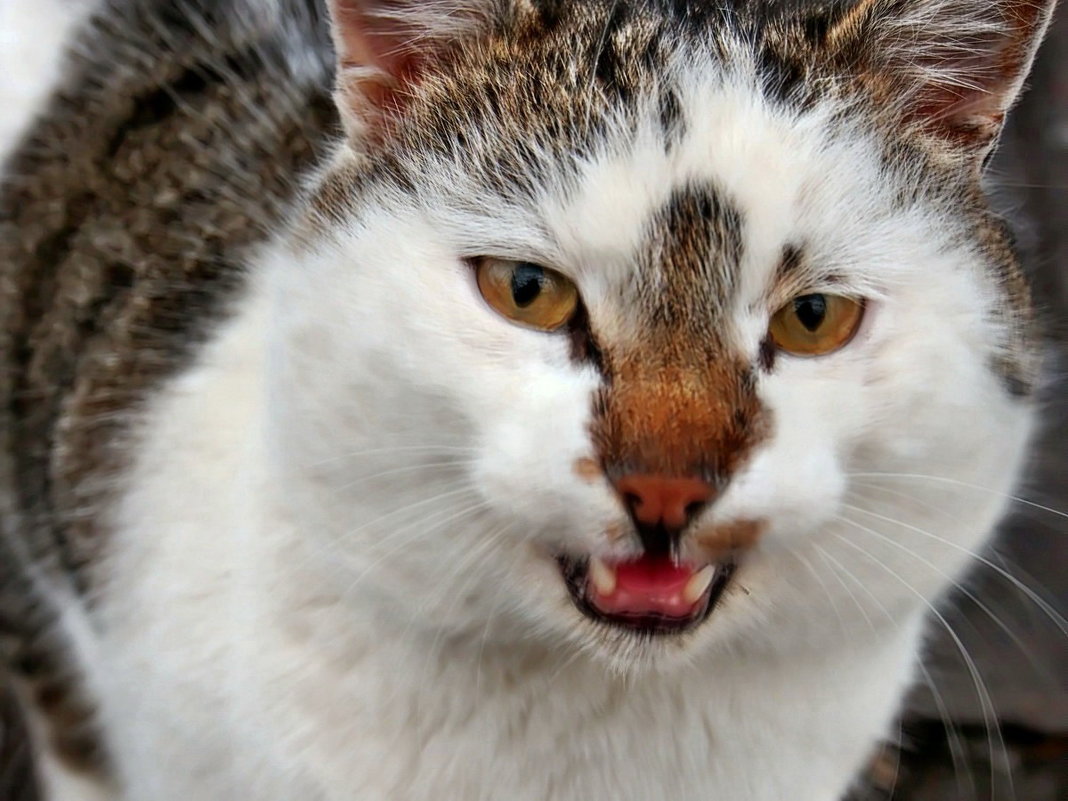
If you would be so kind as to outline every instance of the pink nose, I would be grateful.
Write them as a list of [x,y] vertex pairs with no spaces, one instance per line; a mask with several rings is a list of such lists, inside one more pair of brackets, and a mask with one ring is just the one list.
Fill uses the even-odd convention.
[[647,526],[661,525],[669,531],[678,531],[685,527],[689,521],[715,494],[713,486],[703,480],[695,478],[674,478],[656,475],[630,474],[616,480],[616,488],[628,506],[637,523]]

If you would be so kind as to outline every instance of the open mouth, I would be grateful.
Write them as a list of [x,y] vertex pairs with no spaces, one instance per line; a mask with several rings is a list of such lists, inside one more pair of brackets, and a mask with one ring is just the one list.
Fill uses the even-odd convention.
[[736,570],[734,561],[713,564],[677,563],[668,556],[644,555],[636,559],[611,563],[592,557],[577,559],[558,555],[557,560],[573,601],[580,611],[593,620],[644,634],[674,634],[692,629],[708,618]]

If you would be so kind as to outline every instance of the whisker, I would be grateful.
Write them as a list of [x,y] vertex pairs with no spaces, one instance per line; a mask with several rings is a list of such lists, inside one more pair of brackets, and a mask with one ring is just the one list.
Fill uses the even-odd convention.
[[[918,666],[930,687],[950,744],[955,776],[960,787],[961,764],[967,766],[968,785],[974,790],[974,776],[963,758],[964,750],[959,733],[953,724],[943,697],[926,666],[921,661]],[[823,557],[830,560],[836,565],[863,591],[896,629],[900,629],[900,624],[876,595],[835,557],[817,545],[817,549]],[[863,609],[856,597],[850,592],[858,606]]]
[[[848,628],[846,624],[840,608],[838,604],[823,578],[810,561],[794,548],[789,548],[785,551],[791,556],[802,564],[813,576],[818,582],[827,598],[831,602],[832,608],[839,623],[843,635],[848,636]],[[847,590],[847,591],[856,603],[856,598]],[[840,583],[841,578],[835,574]],[[867,615],[861,610],[866,619]],[[871,623],[870,618],[868,620],[869,626]]]
[[[958,728],[953,722],[943,694],[939,690],[932,674],[922,660],[917,665],[923,676],[925,682],[931,691],[934,702],[945,731],[954,770],[954,776],[962,797],[971,797],[977,795],[977,787],[974,772],[968,759],[966,750]],[[962,787],[961,777],[962,773],[967,778],[967,787]]]
[[[497,612],[502,605],[502,597],[506,588],[504,584],[500,583],[497,588],[497,592],[485,625],[483,630],[476,662],[476,671],[475,692],[477,697],[481,688],[483,656],[488,639],[492,622]],[[517,566],[523,557],[524,553],[521,549],[516,549],[517,552],[510,565],[509,574]],[[505,530],[510,531],[512,526]]]
[[850,548],[854,549],[897,581],[920,600],[947,632],[961,656],[971,677],[979,698],[985,725],[987,729],[991,761],[991,785],[996,786],[997,771],[995,751],[995,743],[999,746],[1003,767],[1008,777],[1013,798],[1016,798],[1012,777],[1012,768],[1007,756],[1007,749],[1000,727],[991,724],[997,720],[996,708],[985,682],[973,658],[956,632],[942,613],[921,593],[895,571],[886,565],[867,550],[840,534],[834,533],[835,537]]
[[882,521],[890,523],[932,539],[965,554],[991,569],[1008,581],[1040,608],[1059,629],[1062,634],[1068,636],[1068,622],[1055,608],[1029,587],[1010,573],[983,556],[965,547],[925,530],[898,520],[858,507],[846,503],[845,506]]
[[311,469],[334,463],[339,461],[377,455],[397,453],[453,453],[474,454],[479,452],[479,448],[447,445],[433,445],[421,444],[419,445],[379,447],[355,451],[326,458],[306,465],[305,469]]
[[1013,501],[1064,519],[1068,519],[1068,513],[1024,498],[1015,494],[1007,493],[988,487],[945,477],[920,474],[902,473],[888,473],[873,472],[869,473],[848,473],[847,478],[880,478],[909,479],[939,482],[988,493],[1004,499]]
[[347,539],[367,529],[385,521],[397,515],[431,504],[437,503],[445,499],[464,495],[477,494],[477,490],[472,486],[465,484],[457,489],[419,500],[404,506],[393,509],[338,536],[335,540]]
[[[392,510],[365,524],[336,536],[312,550],[311,556],[322,556],[326,553],[328,548],[336,548],[341,541],[351,537],[369,526],[374,525],[395,515],[431,503],[438,502],[450,498],[478,495],[475,489],[469,486],[464,486],[459,489],[444,493]],[[439,510],[433,513],[429,517],[423,518],[408,526],[393,530],[383,542],[393,542],[403,534],[410,531],[418,525],[427,523],[451,508],[447,506],[444,510]],[[414,535],[403,539],[401,545],[411,541],[419,534],[417,529]],[[387,552],[384,556],[388,557],[400,548]]]
[[584,648],[574,648],[569,656],[562,662],[558,666],[553,672],[546,683],[550,685],[555,683],[563,673],[588,651]]
[[401,475],[439,467],[464,467],[476,463],[472,460],[448,460],[450,461],[429,462],[419,463],[385,470],[372,474],[360,477],[338,488],[338,492],[349,490],[362,484],[389,476]]
[[[894,539],[844,516],[835,516],[840,520],[850,524],[859,530],[866,532],[891,545],[919,561],[945,579],[959,592],[971,601],[993,621],[1012,641],[1039,672],[1043,671],[1033,659],[1025,645],[1006,623],[977,596],[963,584],[921,555]],[[847,508],[864,513],[864,509],[848,504],[843,504]]]
[[[993,569],[997,575],[1003,578],[1013,575],[1021,579],[1029,579],[1031,585],[1041,586],[1040,582],[1032,576],[1017,562],[1009,562],[1003,554],[994,549],[990,549],[990,558],[998,560],[1001,564],[997,566],[993,564],[985,564],[981,555],[973,552],[971,557],[984,566]],[[857,481],[856,484],[868,491],[875,491],[885,494],[906,499],[938,514],[951,521],[954,517],[940,507],[922,500],[909,493],[891,489],[874,482]],[[1025,580],[1023,585],[1028,586]]]
[[398,553],[421,536],[436,531],[446,524],[487,507],[488,503],[480,500],[478,503],[467,506],[430,526],[425,525],[428,520],[433,518],[416,521],[413,525],[402,529],[400,533],[410,532],[409,536],[400,539],[400,542],[394,542],[392,547],[387,551],[379,556],[363,569],[346,589],[345,594],[350,596],[362,581],[377,567],[390,557]]
[[873,620],[864,608],[859,599],[844,581],[838,571],[839,568],[848,577],[854,581],[875,601],[877,605],[884,613],[890,622],[897,626],[897,622],[893,617],[870,591],[832,555],[823,548],[814,544],[819,555],[826,563],[830,562],[829,567],[836,578],[850,597],[873,632],[877,630]]
[[[488,537],[458,564],[452,574],[457,576],[467,572],[466,580],[460,586],[452,591],[452,599],[445,611],[444,618],[448,619],[466,594],[467,590],[481,578],[481,572],[472,568],[481,560],[489,557],[499,541],[503,539],[512,529],[512,525],[508,524],[500,528],[492,535]],[[438,656],[446,628],[441,626],[435,636],[427,653],[421,672],[424,676],[429,672],[432,660]],[[431,600],[421,605],[411,618],[409,624],[425,612],[426,607],[435,599]]]
[[[431,603],[433,599],[422,604],[409,616],[407,624],[397,639],[401,641],[406,639],[418,619],[425,614],[427,606]],[[436,653],[439,639],[442,635],[442,629],[436,633],[421,671],[425,674],[429,669],[430,661]],[[471,581],[478,576],[478,572],[470,569],[468,579],[454,596],[454,600],[449,609],[449,614],[456,603],[456,598],[463,596]],[[493,545],[511,531],[512,526],[508,524],[486,539]],[[483,555],[488,556],[492,546],[486,545],[485,540],[482,548],[487,552]],[[419,698],[416,698],[416,717],[419,717],[418,710]],[[454,575],[462,572],[459,566],[453,571]],[[488,633],[489,619],[484,632]],[[479,658],[481,661],[481,650]]]
[[[921,555],[916,553],[903,544],[877,531],[846,517],[835,516],[840,520],[851,525],[858,530],[868,533],[906,553],[951,582],[954,588],[970,600],[993,621],[1021,652],[1037,673],[1045,677],[1052,685],[1056,686],[1056,681],[1043,666],[1036,661],[1024,642],[978,597],[964,586]],[[846,504],[847,507],[862,512],[866,510]],[[931,683],[932,693],[937,694],[935,686]],[[962,743],[957,744],[962,748]]]
[[908,500],[924,508],[940,515],[944,517],[948,520],[952,520],[953,516],[944,509],[932,503],[919,499],[915,495],[898,490],[894,490],[874,482],[854,481],[852,483],[866,490],[874,490],[884,494]]

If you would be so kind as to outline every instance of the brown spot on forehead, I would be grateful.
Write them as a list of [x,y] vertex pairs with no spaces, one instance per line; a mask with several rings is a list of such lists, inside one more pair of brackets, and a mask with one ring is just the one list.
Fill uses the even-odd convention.
[[642,248],[637,261],[640,311],[653,328],[679,328],[694,334],[709,330],[714,318],[724,310],[733,292],[743,253],[743,225],[741,212],[710,184],[698,184],[677,188],[647,225]]

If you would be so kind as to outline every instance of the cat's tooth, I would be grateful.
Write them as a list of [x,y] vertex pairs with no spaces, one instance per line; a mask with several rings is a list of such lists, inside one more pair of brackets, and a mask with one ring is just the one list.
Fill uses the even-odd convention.
[[716,573],[716,569],[713,565],[708,565],[692,576],[686,585],[682,594],[682,598],[685,603],[694,604],[704,595],[711,585]]
[[617,584],[617,580],[615,571],[600,559],[596,557],[591,557],[589,567],[589,575],[592,583],[599,594],[603,596],[609,596],[615,591]]

